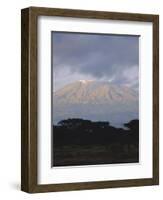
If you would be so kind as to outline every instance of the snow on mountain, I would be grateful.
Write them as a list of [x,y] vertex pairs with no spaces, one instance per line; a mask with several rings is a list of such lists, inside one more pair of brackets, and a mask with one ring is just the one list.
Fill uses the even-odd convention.
[[88,80],[81,80],[67,85],[57,91],[53,93],[53,123],[55,124],[64,119],[71,118],[79,118],[88,119],[94,121],[108,121],[112,124],[119,126],[122,124],[127,122],[133,119],[138,118],[138,110],[139,105],[138,96],[138,92],[133,90],[130,88],[123,86],[114,85],[108,82],[104,82]]

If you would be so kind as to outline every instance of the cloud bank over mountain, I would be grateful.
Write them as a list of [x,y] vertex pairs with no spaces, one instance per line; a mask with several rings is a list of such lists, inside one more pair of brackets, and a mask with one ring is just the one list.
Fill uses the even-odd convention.
[[67,33],[61,32],[53,32],[52,36],[53,62],[53,89],[56,90],[72,82],[82,79],[88,79],[102,81],[106,81],[115,84],[119,84],[130,87],[134,89],[138,90],[139,58],[139,37],[137,36],[112,35],[96,34]]

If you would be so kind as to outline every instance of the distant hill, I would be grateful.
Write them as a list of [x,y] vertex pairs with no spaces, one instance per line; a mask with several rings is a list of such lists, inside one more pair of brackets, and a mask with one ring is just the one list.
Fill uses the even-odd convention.
[[60,121],[64,119],[73,118],[79,118],[88,119],[94,121],[108,121],[115,126],[119,126],[135,118],[138,118],[138,93],[130,88],[123,86],[114,85],[107,82],[94,81],[86,80],[81,80],[67,85],[57,91],[53,93],[53,123],[56,124]]

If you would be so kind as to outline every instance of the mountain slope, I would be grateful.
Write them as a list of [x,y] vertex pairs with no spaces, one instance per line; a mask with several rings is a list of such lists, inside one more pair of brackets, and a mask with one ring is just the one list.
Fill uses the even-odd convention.
[[54,91],[53,98],[53,123],[55,124],[61,120],[69,118],[78,118],[89,119],[93,121],[108,121],[114,124],[122,124],[128,121],[138,117],[138,93],[131,89],[127,87],[114,85],[107,82],[90,81],[82,80],[69,84],[55,92]]

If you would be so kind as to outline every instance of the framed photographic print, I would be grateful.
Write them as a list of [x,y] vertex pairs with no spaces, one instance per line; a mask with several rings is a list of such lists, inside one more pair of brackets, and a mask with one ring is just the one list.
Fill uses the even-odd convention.
[[159,185],[159,15],[127,13],[76,10],[49,8],[29,7],[21,11],[22,40],[22,87],[21,91],[22,95],[21,157],[22,161],[21,170],[21,187],[23,191],[31,193],[89,189],[97,189],[119,187]]

